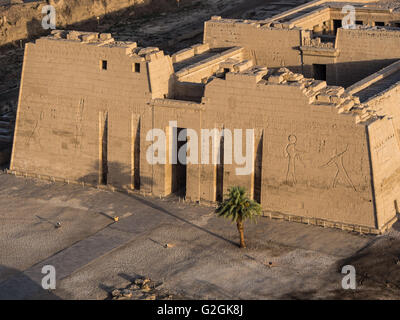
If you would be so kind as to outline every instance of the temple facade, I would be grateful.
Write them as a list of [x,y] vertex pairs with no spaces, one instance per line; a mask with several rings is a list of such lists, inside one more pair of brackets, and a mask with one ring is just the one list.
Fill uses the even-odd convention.
[[[400,11],[376,1],[330,1],[320,0],[311,2],[267,20],[237,20],[214,17],[205,23],[203,42],[170,55],[154,47],[141,48],[134,42],[117,42],[108,34],[55,30],[51,35],[26,44],[12,156],[10,169],[12,173],[78,183],[109,186],[126,190],[136,190],[163,197],[174,193],[194,202],[215,202],[221,200],[229,187],[235,185],[245,186],[251,197],[260,202],[266,216],[368,233],[382,233],[395,222],[400,194]],[[342,27],[350,8],[354,8],[356,21],[350,28]]]

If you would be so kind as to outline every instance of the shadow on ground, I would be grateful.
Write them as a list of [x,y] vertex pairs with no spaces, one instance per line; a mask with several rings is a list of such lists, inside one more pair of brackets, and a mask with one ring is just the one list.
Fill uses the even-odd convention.
[[[44,289],[36,282],[22,272],[18,270],[4,266],[5,265],[0,265],[0,273],[4,275],[14,276],[0,283],[2,289],[0,292],[0,300],[20,300],[26,298],[36,300],[36,299],[45,300],[60,300],[61,298],[56,295],[49,290]],[[44,273],[43,277],[47,275]]]
[[[322,291],[324,298],[338,300],[351,300],[400,299],[400,238],[397,236],[391,236],[391,233],[398,234],[400,230],[400,220],[393,227],[392,231],[385,235],[377,237],[350,256],[337,261],[332,267],[332,275],[337,279],[338,283],[337,288],[329,288],[328,280],[316,290],[302,291],[292,292],[289,294],[282,296],[282,299],[320,299]],[[339,287],[341,280],[346,274],[341,273],[343,267],[349,265],[354,266],[356,273],[356,290],[345,290]]]

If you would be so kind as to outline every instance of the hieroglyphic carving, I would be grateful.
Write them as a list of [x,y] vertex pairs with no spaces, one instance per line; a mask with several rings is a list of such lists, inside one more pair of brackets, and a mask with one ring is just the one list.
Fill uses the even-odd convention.
[[325,149],[326,145],[326,141],[325,139],[321,139],[319,142],[318,149],[318,153],[322,153]]
[[332,182],[332,188],[336,188],[337,183],[340,175],[344,177],[349,185],[356,191],[357,191],[344,165],[343,161],[343,157],[345,153],[347,153],[348,149],[348,145],[347,145],[345,150],[339,153],[338,154],[337,148],[335,151],[332,157],[328,162],[321,166],[319,168],[323,168],[331,166],[336,166],[336,172]]
[[[40,118],[36,118],[37,119],[31,122],[33,122],[33,126],[31,130],[29,135],[26,137],[25,144],[28,146],[31,142],[33,138],[34,140],[35,135],[38,135],[40,127],[39,126],[39,122],[44,119],[44,112],[40,110],[39,117]],[[31,118],[34,120],[36,116],[33,111],[33,110],[28,107],[28,109],[31,114]],[[38,141],[37,142],[40,146],[40,141]]]
[[37,130],[38,126],[39,120],[36,120],[30,134],[28,135],[26,140],[25,143],[27,145],[29,145]]
[[396,139],[399,150],[400,150],[400,129],[397,129],[396,131],[396,127],[394,123],[393,118],[391,118],[391,123]]
[[296,146],[297,144],[297,138],[295,135],[291,134],[287,137],[289,142],[286,146],[285,149],[285,155],[284,153],[285,158],[288,158],[288,164],[286,176],[286,183],[294,185],[297,183],[296,176],[296,161],[300,161],[304,167],[305,166],[299,154],[304,152],[299,150],[298,150]]

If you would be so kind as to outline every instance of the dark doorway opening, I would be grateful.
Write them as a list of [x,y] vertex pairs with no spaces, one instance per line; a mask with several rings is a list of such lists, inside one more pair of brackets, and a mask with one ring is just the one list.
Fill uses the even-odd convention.
[[326,65],[324,64],[313,64],[313,78],[316,80],[321,80],[326,81]]
[[109,114],[105,113],[102,116],[101,122],[100,139],[100,149],[99,178],[99,183],[105,185],[107,184],[108,168],[108,115]]
[[177,128],[177,135],[178,136],[174,137],[177,147],[178,155],[177,159],[177,163],[172,165],[172,192],[181,197],[186,197],[187,168],[187,130],[184,128]]
[[136,189],[140,189],[140,127],[141,125],[140,118],[137,123],[136,133],[134,130],[133,135],[133,139],[132,143],[133,147],[132,153],[133,152],[132,156],[134,161],[133,160],[132,175],[132,188]]
[[263,134],[262,134],[258,143],[256,151],[255,163],[254,178],[254,200],[258,202],[259,203],[261,203],[261,198],[262,178],[262,163],[263,143]]
[[216,201],[218,202],[222,202],[223,200],[223,186],[224,166],[224,137],[222,134],[220,141],[220,143],[218,153],[219,163],[217,163],[216,170]]
[[333,27],[335,36],[337,34],[337,30],[342,27],[342,20],[333,20]]

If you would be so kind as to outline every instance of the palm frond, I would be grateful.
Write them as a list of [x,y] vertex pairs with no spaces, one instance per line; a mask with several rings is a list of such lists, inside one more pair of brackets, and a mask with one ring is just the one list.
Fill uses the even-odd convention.
[[245,187],[235,186],[229,189],[227,194],[224,199],[221,203],[216,210],[217,216],[228,218],[232,220],[233,222],[237,222],[239,219],[243,221],[247,219],[253,220],[262,213],[260,204],[255,201],[250,199],[247,195]]

